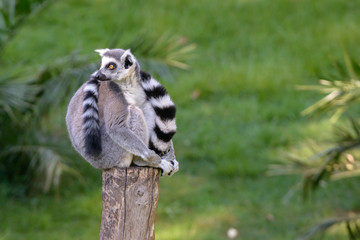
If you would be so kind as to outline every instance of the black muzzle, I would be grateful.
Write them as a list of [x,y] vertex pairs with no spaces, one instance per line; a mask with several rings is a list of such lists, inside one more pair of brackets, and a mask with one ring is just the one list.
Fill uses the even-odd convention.
[[105,74],[104,76],[104,74],[99,71],[101,70],[97,71],[96,75],[95,76],[96,79],[102,81],[104,81],[111,80],[107,78]]

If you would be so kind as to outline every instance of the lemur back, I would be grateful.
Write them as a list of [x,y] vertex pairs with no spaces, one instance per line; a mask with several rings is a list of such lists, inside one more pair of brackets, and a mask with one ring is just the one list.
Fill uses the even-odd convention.
[[[90,80],[82,85],[71,100],[69,106],[66,120],[70,137],[75,148],[85,160],[86,160],[94,167],[102,169],[110,168],[115,166],[124,167],[130,166],[132,159],[132,155],[127,152],[114,141],[108,131],[115,131],[111,128],[116,128],[127,127],[130,122],[130,114],[137,115],[137,125],[131,129],[135,134],[143,143],[143,148],[146,149],[146,144],[148,140],[148,136],[146,123],[140,110],[127,104],[122,93],[115,83],[111,82],[99,82],[99,90],[98,94],[89,93],[90,86],[95,84]],[[95,95],[99,96],[97,101]],[[84,104],[76,104],[82,102]]]
[[[176,109],[164,87],[148,74],[141,71],[136,60],[130,52],[119,49],[111,50],[106,49],[98,51],[102,57],[102,66],[96,73],[92,74],[89,80],[80,87],[70,102],[66,119],[70,138],[76,150],[92,165],[97,168],[110,168],[115,166],[128,167],[132,163],[142,166],[146,165],[162,168],[165,174],[172,174],[178,170],[178,164],[175,158],[171,139],[176,132],[175,115]],[[112,71],[114,66],[118,68],[117,72]]]

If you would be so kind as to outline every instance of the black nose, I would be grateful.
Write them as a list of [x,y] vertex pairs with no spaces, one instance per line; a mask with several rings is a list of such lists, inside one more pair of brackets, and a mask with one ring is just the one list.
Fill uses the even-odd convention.
[[108,80],[107,79],[105,75],[99,71],[98,71],[95,76],[96,79],[102,81]]

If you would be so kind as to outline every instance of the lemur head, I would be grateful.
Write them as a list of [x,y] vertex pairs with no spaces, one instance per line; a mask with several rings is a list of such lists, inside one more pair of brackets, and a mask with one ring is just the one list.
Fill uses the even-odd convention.
[[97,71],[95,76],[97,80],[104,81],[112,80],[115,81],[121,81],[127,79],[140,71],[139,66],[136,59],[132,54],[128,48],[128,50],[118,49],[97,49],[96,52],[98,52],[101,57],[101,68]]

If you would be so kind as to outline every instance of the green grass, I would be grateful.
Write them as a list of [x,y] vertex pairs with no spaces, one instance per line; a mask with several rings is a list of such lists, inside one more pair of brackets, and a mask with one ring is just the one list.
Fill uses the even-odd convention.
[[[239,239],[293,239],[309,227],[322,219],[347,210],[360,208],[355,198],[360,193],[353,180],[331,183],[317,193],[312,202],[302,202],[299,193],[284,204],[282,198],[298,179],[294,177],[269,177],[266,173],[268,165],[281,157],[281,152],[293,149],[308,138],[326,139],[331,136],[330,127],[326,120],[306,119],[298,114],[318,97],[294,90],[297,84],[314,84],[318,77],[324,77],[333,72],[331,61],[342,60],[341,46],[349,47],[351,56],[359,56],[360,50],[357,46],[360,39],[358,5],[355,1],[329,0],[320,1],[262,0],[195,1],[185,0],[170,1],[162,0],[150,1],[64,0],[56,2],[24,25],[1,57],[2,71],[18,63],[35,67],[80,49],[81,53],[90,53],[97,48],[104,48],[115,32],[120,35],[120,44],[125,44],[141,31],[154,36],[167,32],[183,36],[189,41],[197,44],[196,56],[190,61],[191,68],[189,72],[175,72],[176,81],[163,81],[178,107],[178,132],[174,139],[177,156],[181,169],[174,177],[160,180],[160,199],[157,213],[156,228],[157,239],[226,239],[227,228],[236,227],[240,233]],[[101,208],[101,173],[82,162],[80,171],[84,179],[83,183],[73,178],[65,179],[57,194],[24,199],[0,198],[0,240],[17,239],[97,239],[100,224]],[[341,228],[336,228],[323,239],[344,239],[346,235]],[[201,94],[196,98],[191,98],[194,91]],[[65,115],[64,108],[58,114]],[[10,186],[2,186],[4,192]]]

